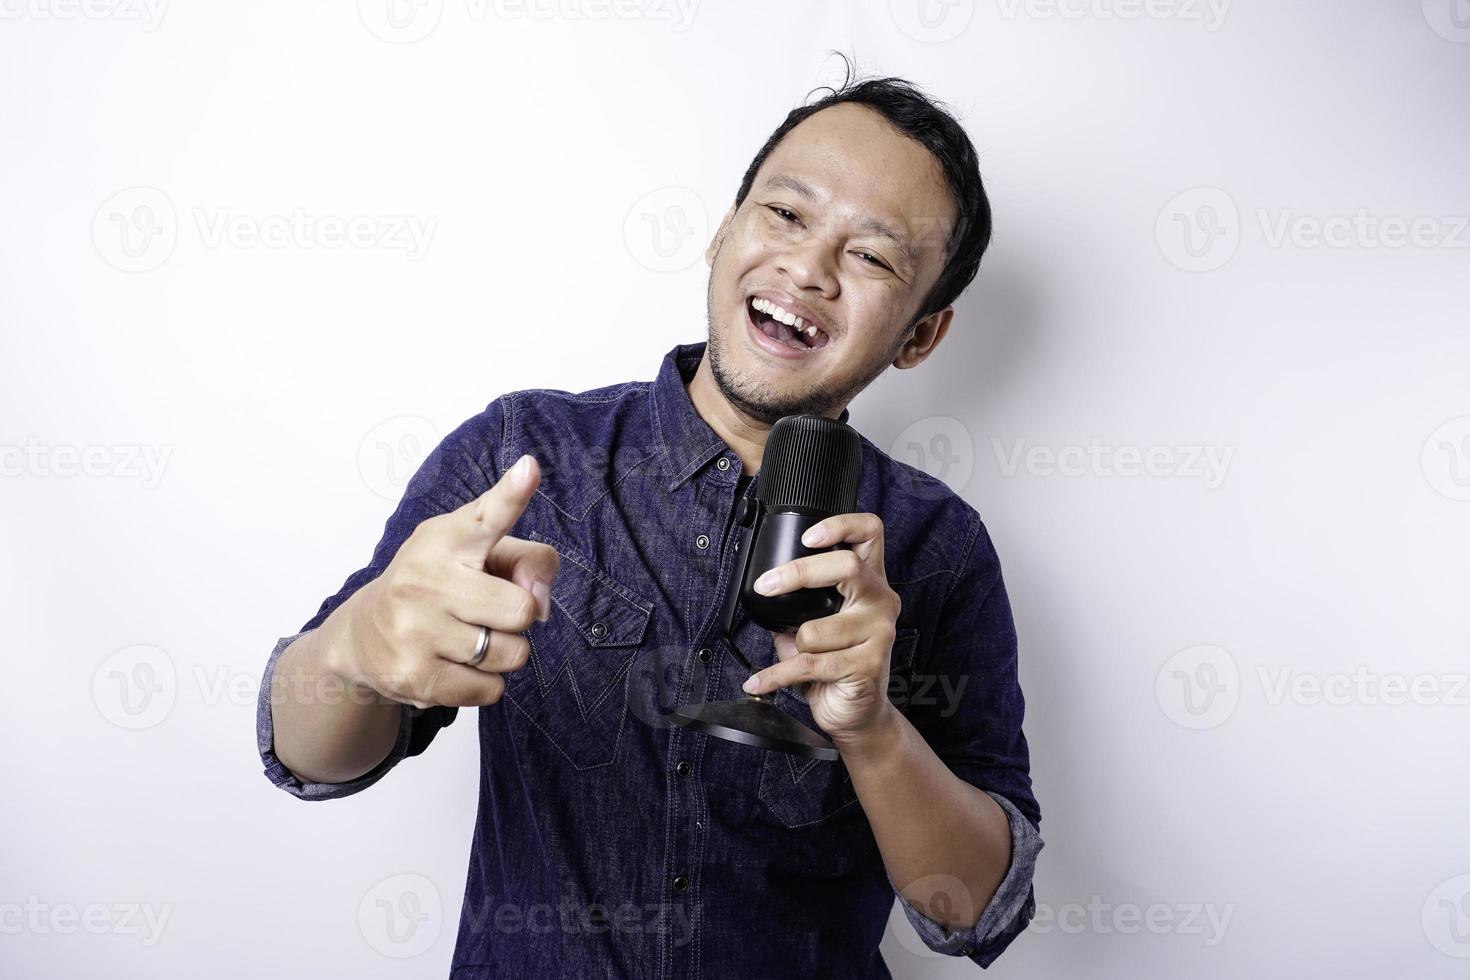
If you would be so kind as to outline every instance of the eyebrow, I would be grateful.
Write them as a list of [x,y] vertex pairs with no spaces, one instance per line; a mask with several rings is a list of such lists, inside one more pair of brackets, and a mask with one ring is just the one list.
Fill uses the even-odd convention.
[[[858,221],[858,230],[887,239],[897,248],[910,270],[916,270],[918,265],[915,254],[907,242],[892,226],[880,219],[869,216]],[[816,201],[817,195],[810,185],[793,175],[776,173],[770,176],[765,182],[766,187],[783,187],[810,201]]]

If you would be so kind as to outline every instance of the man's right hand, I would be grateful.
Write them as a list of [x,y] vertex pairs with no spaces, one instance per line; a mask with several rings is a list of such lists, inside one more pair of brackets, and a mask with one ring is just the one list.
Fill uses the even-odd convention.
[[[382,574],[352,595],[347,638],[332,671],[389,699],[414,705],[479,706],[497,702],[505,689],[502,676],[526,664],[530,646],[521,632],[549,616],[550,588],[560,563],[553,547],[509,536],[540,482],[539,465],[528,453],[483,495],[451,512],[421,521]],[[490,629],[490,646],[477,667],[466,664],[475,651],[482,625]]]

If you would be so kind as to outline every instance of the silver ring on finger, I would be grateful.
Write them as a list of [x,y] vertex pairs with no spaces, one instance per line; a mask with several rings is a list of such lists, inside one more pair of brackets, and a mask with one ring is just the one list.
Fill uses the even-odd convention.
[[483,660],[490,646],[490,629],[482,624],[479,628],[478,641],[472,657],[465,663],[469,666],[476,667]]

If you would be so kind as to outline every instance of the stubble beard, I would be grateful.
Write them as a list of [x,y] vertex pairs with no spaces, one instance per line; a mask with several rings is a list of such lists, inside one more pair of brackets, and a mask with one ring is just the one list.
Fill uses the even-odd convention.
[[818,385],[798,394],[781,396],[768,390],[759,379],[744,372],[732,370],[726,357],[725,338],[717,328],[713,311],[707,301],[707,324],[708,340],[706,348],[712,375],[721,393],[729,403],[746,416],[765,425],[772,425],[785,415],[806,414],[834,417],[859,394],[890,367],[903,343],[902,338],[880,359],[866,369],[862,376],[840,390]]

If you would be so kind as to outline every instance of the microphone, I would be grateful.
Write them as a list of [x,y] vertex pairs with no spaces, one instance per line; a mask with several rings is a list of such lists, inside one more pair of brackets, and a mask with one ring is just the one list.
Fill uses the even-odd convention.
[[856,431],[844,423],[820,416],[794,415],[777,420],[768,437],[756,480],[759,511],[754,518],[740,589],[740,601],[752,621],[774,632],[795,632],[805,621],[833,614],[842,607],[842,596],[835,587],[801,589],[776,596],[765,596],[755,591],[752,584],[764,571],[799,558],[835,548],[810,549],[801,544],[800,537],[809,527],[833,515],[855,511],[861,468],[861,441]]
[[[839,612],[843,599],[836,587],[804,588],[769,597],[755,591],[752,584],[765,571],[798,558],[846,547],[845,543],[814,549],[801,544],[800,537],[809,527],[832,515],[855,511],[861,470],[861,441],[857,432],[845,423],[817,415],[789,415],[776,421],[764,446],[761,466],[742,500],[737,519],[742,531],[735,547],[737,558],[721,612],[719,642],[751,674],[756,670],[732,642],[730,631],[738,603],[753,622],[773,632],[794,633],[807,621]],[[745,695],[741,700],[677,706],[669,716],[673,722],[732,741],[823,760],[840,758],[832,742],[776,707],[773,695]]]

